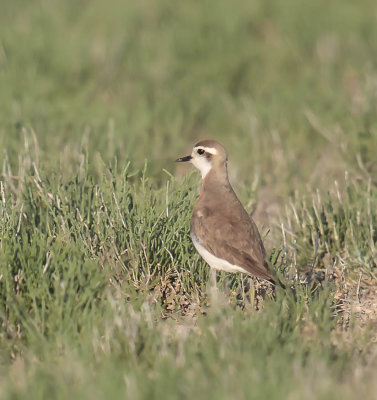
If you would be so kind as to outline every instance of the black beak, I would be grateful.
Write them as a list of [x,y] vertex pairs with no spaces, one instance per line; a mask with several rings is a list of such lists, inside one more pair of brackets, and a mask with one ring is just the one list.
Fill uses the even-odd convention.
[[192,158],[192,156],[190,155],[176,159],[176,162],[187,162],[191,160]]

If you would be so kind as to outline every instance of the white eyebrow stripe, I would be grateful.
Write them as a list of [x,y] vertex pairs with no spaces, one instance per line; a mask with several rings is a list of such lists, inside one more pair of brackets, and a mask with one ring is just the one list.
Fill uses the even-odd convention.
[[197,150],[198,149],[203,149],[204,151],[214,155],[217,154],[217,149],[215,148],[200,146],[194,148]]

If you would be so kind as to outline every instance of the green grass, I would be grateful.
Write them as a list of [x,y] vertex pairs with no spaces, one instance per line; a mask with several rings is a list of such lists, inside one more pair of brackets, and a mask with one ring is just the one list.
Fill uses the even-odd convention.
[[[176,3],[165,0],[130,2],[18,0],[1,4],[0,31],[0,399],[103,398],[294,399],[374,399],[376,390],[376,307],[377,143],[377,78],[375,1],[329,1],[196,1]],[[189,221],[199,186],[199,174],[173,163],[176,158],[186,154],[196,141],[207,138],[218,139],[228,148],[231,180],[248,210],[256,209],[254,216],[264,238],[271,264],[286,283],[294,287],[295,297],[290,290],[263,297],[260,284],[247,291],[248,283],[239,275],[218,274],[217,294],[208,289],[209,269],[195,251],[189,237]]]

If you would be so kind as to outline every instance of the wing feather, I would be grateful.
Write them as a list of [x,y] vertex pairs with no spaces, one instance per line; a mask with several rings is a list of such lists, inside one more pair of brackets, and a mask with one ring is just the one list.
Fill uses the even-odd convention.
[[191,223],[191,228],[196,234],[197,239],[206,249],[219,258],[225,259],[232,264],[237,265],[243,268],[249,273],[258,277],[274,281],[270,272],[265,258],[265,251],[261,237],[253,220],[245,212],[246,218],[243,214],[243,218],[235,219],[230,216],[219,214],[215,215],[208,207],[202,208],[194,213]]

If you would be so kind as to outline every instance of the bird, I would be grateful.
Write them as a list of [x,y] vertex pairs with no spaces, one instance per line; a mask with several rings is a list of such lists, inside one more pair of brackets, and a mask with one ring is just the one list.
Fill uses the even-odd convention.
[[256,224],[247,212],[238,198],[229,181],[227,168],[228,156],[224,147],[215,140],[204,140],[195,144],[190,155],[179,158],[175,162],[189,162],[199,169],[202,179],[199,197],[194,208],[190,224],[190,231],[193,244],[200,255],[214,271],[219,270],[235,273],[242,273],[268,281],[276,286],[276,281],[273,276],[266,260],[266,252]]

